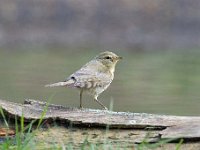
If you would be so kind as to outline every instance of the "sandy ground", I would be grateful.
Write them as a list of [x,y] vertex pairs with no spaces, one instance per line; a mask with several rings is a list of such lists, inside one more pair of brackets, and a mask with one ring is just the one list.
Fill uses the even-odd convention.
[[[145,139],[146,133],[145,131],[137,130],[121,130],[115,129],[110,130],[100,129],[76,128],[72,128],[68,129],[64,127],[53,127],[46,130],[41,131],[37,131],[35,137],[35,141],[43,144],[48,147],[50,145],[57,145],[71,147],[79,149],[80,147],[84,145],[90,147],[97,147],[100,149],[109,149],[111,146],[111,149],[136,149],[139,147],[143,149],[142,144],[135,144],[135,141],[139,139]],[[169,144],[161,144],[158,146],[155,144],[147,144],[147,149],[151,149],[162,150],[168,149],[172,150],[177,148],[178,144],[176,143],[171,143]],[[194,142],[192,143],[187,143],[181,144],[180,149],[183,150],[200,150],[200,142]],[[153,136],[157,133],[154,130],[153,132],[149,134],[149,136]]]

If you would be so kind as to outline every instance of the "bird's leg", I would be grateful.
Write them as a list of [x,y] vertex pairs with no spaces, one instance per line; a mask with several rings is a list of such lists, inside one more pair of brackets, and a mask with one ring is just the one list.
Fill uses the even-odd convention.
[[83,90],[81,88],[80,93],[80,108],[82,108],[82,96]]
[[97,98],[96,96],[94,99],[94,100],[106,110],[108,110],[108,108],[101,103]]

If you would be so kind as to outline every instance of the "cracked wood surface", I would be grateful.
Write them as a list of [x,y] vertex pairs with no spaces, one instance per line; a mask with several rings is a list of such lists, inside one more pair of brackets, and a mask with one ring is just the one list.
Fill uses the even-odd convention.
[[182,138],[185,139],[191,139],[200,140],[200,117],[184,116],[175,116],[161,115],[141,113],[121,112],[116,112],[104,110],[88,109],[82,109],[60,106],[62,105],[47,104],[49,103],[28,99],[24,101],[24,104],[16,103],[4,100],[0,100],[0,106],[3,110],[7,117],[13,118],[16,116],[21,117],[23,113],[24,121],[39,120],[45,110],[45,115],[43,120],[47,120],[62,121],[73,124],[73,125],[83,127],[81,126],[88,127],[105,127],[109,124],[109,128],[117,128],[122,130],[129,129],[142,129],[147,132],[149,132],[145,129],[161,130],[157,132],[155,138],[153,137],[152,141],[159,139],[165,139],[169,138],[178,139]]

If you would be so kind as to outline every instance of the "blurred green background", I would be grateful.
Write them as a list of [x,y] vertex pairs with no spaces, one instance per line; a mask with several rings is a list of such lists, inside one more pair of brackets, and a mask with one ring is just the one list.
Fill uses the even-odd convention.
[[[1,0],[0,4],[0,98],[17,102],[23,102],[26,98],[42,100],[46,101],[53,96],[51,102],[68,106],[79,106],[79,97],[78,90],[62,88],[44,88],[45,84],[51,83],[63,80],[99,53],[106,50],[113,51],[124,58],[117,66],[114,80],[110,87],[105,92],[100,95],[99,100],[108,106],[113,100],[113,110],[118,111],[141,112],[180,115],[199,115],[200,111],[200,58],[200,2],[197,0],[191,1],[185,0],[170,1],[125,0],[118,1],[114,0],[88,0],[82,1],[60,0],[55,1],[51,0],[46,1],[32,0],[28,1],[24,0],[16,1]],[[93,101],[91,97],[84,95],[84,107],[93,108],[99,108],[99,106]]]

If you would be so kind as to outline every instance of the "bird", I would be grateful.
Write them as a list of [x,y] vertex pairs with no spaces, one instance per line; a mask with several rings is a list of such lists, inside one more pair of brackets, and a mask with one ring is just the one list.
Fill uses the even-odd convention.
[[82,106],[82,96],[85,92],[93,97],[94,101],[96,101],[103,109],[108,110],[106,106],[98,100],[98,96],[109,87],[114,78],[114,74],[116,65],[118,61],[122,59],[122,57],[114,53],[109,51],[104,51],[106,52],[102,52],[87,63],[78,70],[72,74],[67,78],[63,81],[45,85],[45,87],[64,87],[75,88],[79,89],[80,93],[80,108],[84,108]]

